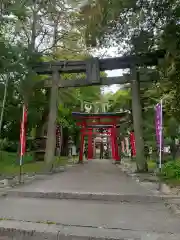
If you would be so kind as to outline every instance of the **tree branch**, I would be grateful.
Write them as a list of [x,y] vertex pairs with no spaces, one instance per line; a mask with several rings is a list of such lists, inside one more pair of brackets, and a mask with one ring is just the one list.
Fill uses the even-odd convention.
[[42,44],[45,37],[48,33],[49,32],[45,29],[40,41],[37,47],[35,48],[38,50],[41,44]]

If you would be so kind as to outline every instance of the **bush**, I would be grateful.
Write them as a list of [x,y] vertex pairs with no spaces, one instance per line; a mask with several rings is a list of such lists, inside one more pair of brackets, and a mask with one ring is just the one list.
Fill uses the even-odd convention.
[[19,144],[18,142],[9,141],[6,146],[5,146],[3,150],[8,152],[17,153],[18,152],[18,148]]
[[165,163],[162,169],[162,177],[166,179],[176,179],[176,180],[180,179],[180,160],[176,160],[178,161],[172,161]]
[[5,150],[3,149],[7,148],[8,144],[8,141],[5,139],[0,139],[0,150]]

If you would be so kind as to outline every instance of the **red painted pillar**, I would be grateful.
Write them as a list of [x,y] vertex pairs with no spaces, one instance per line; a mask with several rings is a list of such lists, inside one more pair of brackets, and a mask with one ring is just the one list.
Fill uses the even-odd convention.
[[93,146],[92,139],[93,141],[92,136],[93,130],[92,129],[88,129],[89,134],[88,137],[88,160],[91,159],[92,159],[93,155]]
[[132,157],[136,157],[136,151],[135,138],[134,132],[131,132],[130,135],[130,143],[131,145]]
[[117,130],[115,125],[113,128],[114,134],[114,138],[115,152],[115,157],[116,163],[119,163],[120,161],[119,151],[118,147],[117,134]]
[[114,130],[115,129],[111,128],[111,147],[112,153],[112,157],[115,161],[115,150],[114,137]]
[[79,159],[79,163],[83,163],[83,157],[84,143],[84,132],[85,131],[81,130],[80,142],[80,146]]
[[92,134],[92,152],[91,159],[95,158],[94,157],[94,146],[95,148],[94,143],[94,136]]

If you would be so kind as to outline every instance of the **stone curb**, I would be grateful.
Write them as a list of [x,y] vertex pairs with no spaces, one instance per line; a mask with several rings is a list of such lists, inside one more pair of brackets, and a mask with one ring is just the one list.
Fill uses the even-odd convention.
[[[180,199],[180,196],[174,195],[171,190],[171,189],[167,184],[163,183],[161,183],[160,189],[158,189],[161,194],[165,194],[164,195],[161,199],[165,201],[165,204],[168,208],[173,214],[180,215],[180,210],[177,204],[171,203],[170,200],[174,198]],[[120,166],[121,170],[129,176],[136,180],[138,182],[140,182],[140,180],[137,175],[133,172],[131,165],[132,164],[124,163],[122,161],[122,165]]]
[[39,180],[39,178],[41,178],[45,176],[57,174],[63,172],[65,172],[67,168],[65,167],[60,167],[62,168],[55,169],[51,172],[45,172],[33,173],[29,175],[25,173],[26,174],[22,174],[22,183],[19,183],[19,176],[16,176],[11,179],[7,178],[9,177],[3,179],[3,180],[0,181],[0,189],[3,189],[7,187],[14,187],[23,183],[23,184],[31,182],[35,180]]
[[[79,235],[76,233],[72,233],[71,229],[65,228],[61,226],[54,224],[37,223],[17,221],[13,220],[4,220],[0,222],[0,236],[2,237],[6,237],[10,238],[14,240],[42,240],[46,239],[53,240],[90,240],[88,239],[101,240],[140,240],[139,236],[134,238],[116,236],[114,237],[109,237],[105,234],[101,234],[102,230],[103,229],[97,228],[95,229],[99,231],[99,236],[94,236],[92,237],[87,234],[85,230],[90,229],[90,233],[91,231],[92,233],[93,229],[86,227],[74,227],[76,228],[80,230],[81,230]],[[122,230],[118,232],[121,234]],[[111,230],[111,234],[113,231],[115,230]]]
[[0,187],[0,197],[7,195],[7,192],[11,189],[15,188],[15,187],[24,185],[28,185],[36,181],[47,179],[47,177],[49,177],[55,174],[63,173],[64,172],[68,169],[77,165],[74,164],[72,165],[69,164],[62,168],[63,167],[61,167],[57,169],[53,172],[45,173],[41,172],[43,173],[32,174],[28,177],[21,183],[20,184],[17,178],[17,176],[15,177],[17,180],[13,184],[11,180],[9,185],[9,183],[6,185]]
[[5,240],[36,240],[84,240],[143,240],[150,240],[154,239],[169,240],[180,240],[180,234],[160,233],[140,231],[140,232],[135,230],[111,229],[96,227],[97,228],[79,226],[75,227],[75,226],[65,226],[53,224],[39,223],[27,222],[12,220],[4,220],[0,222],[0,239]]
[[179,215],[180,214],[180,210],[176,204],[173,204],[168,201],[167,200],[166,205],[171,212],[176,215]]
[[134,195],[122,194],[102,193],[98,193],[70,192],[28,192],[14,191],[10,191],[6,193],[5,192],[4,196],[12,197],[31,198],[55,199],[78,200],[90,200],[101,201],[114,202],[135,203],[159,203],[163,201],[161,200],[168,199],[168,196],[166,197],[158,195]]
[[[136,180],[136,181],[141,182],[140,178],[137,175],[132,169],[131,164],[125,163],[122,162],[122,165],[120,165],[121,170],[129,176]],[[167,184],[163,183],[162,182],[161,187],[162,188],[158,189],[160,193],[169,195],[169,194],[172,195],[174,194],[172,193],[170,188]],[[150,180],[149,182],[151,182]]]
[[51,228],[51,231],[49,231],[48,226],[47,224],[38,225],[34,223],[21,222],[15,221],[4,221],[4,220],[0,222],[0,236],[6,237],[10,238],[14,240],[31,240],[29,239],[37,240],[41,240],[48,239],[55,240],[59,239],[58,236],[59,231],[56,231],[56,229]]

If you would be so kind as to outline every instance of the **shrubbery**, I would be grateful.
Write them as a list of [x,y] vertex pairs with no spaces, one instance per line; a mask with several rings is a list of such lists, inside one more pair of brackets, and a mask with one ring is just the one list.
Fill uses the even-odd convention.
[[[19,144],[21,144],[17,141],[9,141],[6,139],[0,139],[0,151],[4,151],[14,153],[18,153]],[[31,139],[27,139],[26,142],[26,151],[29,152],[34,150],[33,140]]]
[[175,160],[177,161],[170,161],[164,164],[163,168],[162,169],[162,177],[165,179],[173,179],[177,180],[179,179],[180,181],[180,160]]

